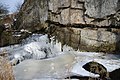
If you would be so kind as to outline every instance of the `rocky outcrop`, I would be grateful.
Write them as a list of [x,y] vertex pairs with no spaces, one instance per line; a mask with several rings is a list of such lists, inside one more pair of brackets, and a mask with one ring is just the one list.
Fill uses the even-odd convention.
[[112,14],[115,14],[118,9],[116,8],[119,8],[117,4],[119,4],[118,1],[119,0],[113,0],[115,1],[111,0],[97,0],[99,1],[93,0],[85,0],[85,4],[86,12],[85,13],[91,17],[96,18],[102,18],[106,16],[108,16]]
[[[25,0],[25,1],[18,16],[17,22],[18,23],[16,24],[21,26],[17,26],[19,30],[23,28],[26,29],[27,29],[32,32],[39,31],[43,31],[43,30],[47,31],[50,35],[52,35],[56,36],[55,34],[57,33],[57,39],[65,44],[65,43],[73,47],[75,46],[75,49],[84,49],[82,50],[93,51],[102,51],[109,52],[118,51],[119,49],[119,44],[118,44],[120,40],[119,37],[119,28],[118,30],[120,23],[120,10],[119,6],[120,1],[118,0],[98,0],[100,1],[92,0]],[[70,34],[68,33],[66,32],[70,32]],[[63,34],[66,33],[68,34]]]
[[48,0],[25,0],[24,4],[23,5],[19,14],[18,15],[16,26],[17,29],[22,29],[22,28],[30,30],[32,32],[36,30],[40,30],[42,28],[46,27],[45,22],[48,18],[48,5],[47,7],[48,3]]
[[112,31],[113,32],[107,31],[106,32],[107,28],[105,31],[104,27],[102,30],[102,28],[98,29],[86,29],[88,28],[84,29],[86,28],[83,29],[79,28],[75,29],[77,28],[63,27],[62,28],[57,26],[58,27],[54,27],[52,30],[54,31],[50,31],[50,34],[55,35],[59,42],[60,40],[64,46],[66,44],[70,46],[71,46],[75,49],[77,50],[78,49],[84,51],[84,50],[87,51],[97,51],[110,52],[119,51],[120,47],[119,49],[120,45],[119,43],[120,39],[120,34],[114,33],[113,29],[114,30],[113,28]]
[[[30,0],[25,0],[25,1],[21,9],[19,16],[20,28],[22,27],[29,26],[32,24],[34,26],[39,24],[39,23],[43,24],[43,27],[45,27],[45,21],[49,20],[53,22],[57,22],[58,23],[67,25],[68,24],[91,24],[99,26],[110,26],[111,24],[114,25],[119,25],[119,12],[120,14],[119,10],[120,10],[119,8],[120,4],[119,6],[120,1],[118,0],[104,0],[100,1],[92,0],[59,0],[34,0],[36,1]],[[115,24],[111,23],[114,21],[117,23]]]

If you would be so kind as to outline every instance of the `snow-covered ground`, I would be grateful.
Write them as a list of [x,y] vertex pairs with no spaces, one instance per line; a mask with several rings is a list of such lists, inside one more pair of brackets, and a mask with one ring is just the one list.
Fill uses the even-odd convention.
[[75,51],[70,47],[66,45],[65,45],[62,47],[60,42],[54,40],[54,37],[51,38],[50,42],[49,43],[48,35],[37,34],[33,34],[33,35],[24,40],[23,41],[21,44],[5,47],[0,48],[0,51],[5,50],[8,52],[9,56],[9,58],[12,64],[16,64],[18,60],[20,63],[17,65],[13,67],[16,79],[17,80],[41,80],[45,78],[46,78],[49,80],[53,78],[56,80],[59,78],[59,79],[64,78],[69,75],[75,75],[93,77],[99,77],[99,75],[97,74],[95,74],[85,70],[83,67],[85,64],[90,62],[93,61],[97,62],[101,64],[106,68],[108,72],[114,71],[116,69],[120,68],[120,56],[109,54],[105,55],[107,54],[92,52],[85,52]]

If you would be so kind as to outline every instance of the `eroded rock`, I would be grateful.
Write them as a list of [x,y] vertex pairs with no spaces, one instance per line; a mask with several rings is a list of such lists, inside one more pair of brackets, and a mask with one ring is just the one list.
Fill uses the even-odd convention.
[[85,4],[86,12],[85,13],[91,17],[98,18],[102,18],[109,15],[117,13],[116,12],[116,11],[118,0],[113,0],[115,1],[111,0],[97,0],[99,1],[93,0],[85,0]]
[[[59,41],[63,43],[61,44],[66,44],[71,46],[76,49],[81,49],[88,51],[95,51],[114,52],[119,51],[119,47],[120,45],[118,44],[120,41],[119,36],[120,36],[119,32],[115,31],[113,32],[112,30],[113,28],[119,30],[120,21],[119,6],[120,1],[118,0],[97,0],[99,1],[93,0],[33,0],[35,1],[30,0],[26,0],[24,3],[18,16],[18,20],[17,23],[19,23],[18,29],[24,28],[30,30],[28,31],[34,32],[39,31],[46,32],[51,35],[56,36]],[[75,33],[77,32],[72,32],[74,31],[75,28],[77,30],[75,31],[80,31],[80,34]],[[66,32],[63,28],[63,27],[67,28]],[[87,31],[86,29],[87,27]]]

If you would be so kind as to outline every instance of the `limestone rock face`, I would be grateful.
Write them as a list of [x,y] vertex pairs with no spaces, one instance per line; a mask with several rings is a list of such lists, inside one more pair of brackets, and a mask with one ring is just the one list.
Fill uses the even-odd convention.
[[[45,24],[46,21],[55,22],[66,25],[69,24],[88,24],[100,26],[108,26],[112,24],[114,25],[118,25],[120,24],[117,16],[117,18],[115,17],[116,13],[119,13],[119,6],[120,1],[118,0],[97,0],[99,1],[93,0],[33,0],[25,0],[25,1],[18,16],[19,16],[20,20],[19,18],[18,23],[21,25],[18,27],[23,28],[30,27],[32,25],[36,30],[36,27],[40,29],[48,26],[46,22]],[[96,19],[99,18],[99,20]]]
[[[118,19],[120,19],[120,18],[116,17],[116,13],[119,13],[120,5],[119,6],[120,1],[118,0],[99,0],[100,1],[92,0],[44,0],[46,1],[42,0],[25,0],[25,1],[18,16],[19,16],[18,23],[19,24],[20,24],[19,28],[23,28],[30,27],[32,24],[33,29],[37,30],[41,30],[40,29],[48,26],[45,22],[50,20],[51,22],[55,22],[66,25],[69,24],[88,24],[100,26],[106,26],[113,25],[118,26],[120,23]],[[99,20],[96,19],[99,18]]]
[[[20,29],[24,28],[29,30],[32,32],[39,31],[43,31],[44,30],[50,34],[51,35],[57,35],[57,38],[61,41],[59,42],[64,42],[63,44],[67,43],[68,44],[78,49],[83,46],[82,44],[84,44],[84,47],[86,49],[89,51],[85,46],[88,45],[92,48],[92,51],[114,51],[118,48],[119,45],[116,43],[119,43],[120,39],[119,38],[120,35],[119,34],[120,30],[115,28],[119,28],[120,22],[120,1],[118,0],[25,0],[25,1],[18,15],[17,24],[18,22],[18,29]],[[63,29],[60,27],[69,27],[71,28]],[[65,36],[69,37],[68,39],[66,39],[62,38]],[[68,34],[66,34],[68,30],[69,33],[70,31],[70,36],[68,32]],[[74,32],[74,30],[78,31],[78,33]],[[58,30],[55,30],[56,28],[60,31],[56,32]],[[95,49],[93,50],[93,46],[95,46]],[[105,47],[100,47],[101,45]],[[75,35],[78,34],[79,32],[79,35]],[[73,41],[74,43],[70,42]],[[107,49],[103,48],[106,47]],[[85,29],[86,27],[87,29],[87,30]],[[70,41],[69,38],[70,38],[71,38]],[[112,45],[114,46],[109,46]]]
[[[90,51],[97,51],[110,52],[119,51],[120,47],[119,49],[120,45],[119,43],[120,41],[120,36],[119,31],[118,33],[115,29],[111,29],[112,31],[113,32],[107,31],[107,28],[93,29],[89,29],[85,28],[87,29],[83,28],[84,29],[78,28],[74,28],[66,27],[62,28],[57,26],[58,27],[54,27],[56,30],[52,35],[56,36],[58,40],[59,41],[63,43],[63,45],[66,44],[73,47],[73,48],[77,50],[77,49],[81,50]],[[119,34],[116,34],[117,33]]]
[[87,30],[82,29],[81,32],[81,47],[84,47],[84,49],[86,45],[90,46],[86,48],[90,49],[91,47],[91,51],[92,50],[95,51],[93,50],[98,51],[112,51],[116,50],[117,35],[111,32],[105,31],[100,30],[102,29],[97,30],[93,30],[85,29]]
[[17,20],[18,20],[18,22],[19,26],[20,24],[19,29],[23,28],[27,29],[26,28],[30,30],[30,31],[34,30],[34,27],[36,30],[40,28],[36,26],[39,26],[39,24],[43,27],[45,27],[45,23],[44,25],[45,22],[48,18],[48,11],[47,0],[33,0],[35,1],[31,0],[25,0],[23,7],[21,9],[20,13],[17,15],[19,16]]
[[118,5],[118,0],[85,0],[85,4],[86,12],[85,13],[91,17],[98,18],[102,18],[109,15],[114,14],[116,13],[117,3]]

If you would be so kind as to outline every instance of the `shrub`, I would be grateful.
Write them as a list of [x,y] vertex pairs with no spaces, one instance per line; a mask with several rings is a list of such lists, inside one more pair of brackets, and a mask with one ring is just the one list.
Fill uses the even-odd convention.
[[15,80],[13,74],[12,67],[9,61],[6,59],[0,56],[0,80]]

